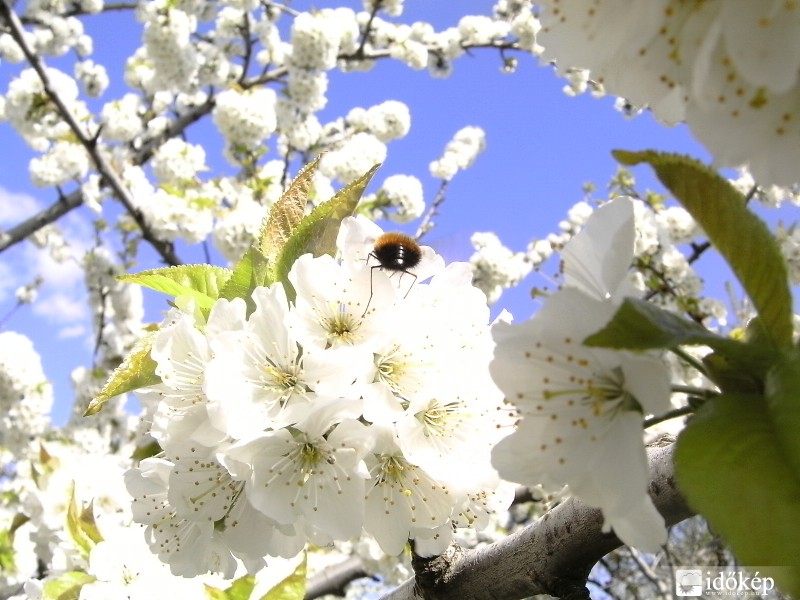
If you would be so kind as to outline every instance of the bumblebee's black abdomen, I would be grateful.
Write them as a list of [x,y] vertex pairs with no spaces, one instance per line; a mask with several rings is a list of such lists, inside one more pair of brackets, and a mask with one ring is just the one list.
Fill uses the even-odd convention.
[[405,271],[414,267],[420,262],[422,253],[420,247],[414,239],[402,233],[397,233],[391,232],[382,234],[375,242],[372,254],[384,269],[398,271]]

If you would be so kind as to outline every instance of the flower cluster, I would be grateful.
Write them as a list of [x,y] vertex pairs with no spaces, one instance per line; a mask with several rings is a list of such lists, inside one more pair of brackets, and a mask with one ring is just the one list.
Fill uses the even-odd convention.
[[255,569],[265,555],[293,556],[309,541],[321,545],[370,533],[387,554],[398,554],[411,538],[419,554],[440,553],[451,542],[454,527],[484,528],[492,511],[505,508],[511,498],[495,490],[500,482],[488,459],[498,438],[501,398],[486,369],[492,350],[485,296],[472,286],[469,265],[457,263],[445,267],[442,259],[423,246],[421,263],[411,272],[385,271],[370,252],[382,230],[362,217],[345,219],[338,238],[339,257],[303,255],[289,272],[293,302],[280,283],[252,292],[253,311],[248,316],[244,300],[218,300],[204,323],[190,312],[173,312],[155,338],[151,354],[162,382],[155,389],[161,396],[152,418],[151,434],[163,448],[163,454],[145,460],[125,477],[133,498],[134,519],[147,525],[148,542],[175,573],[188,576],[212,570],[231,575],[239,558]]
[[258,88],[251,91],[241,93],[233,89],[224,91],[217,95],[213,118],[214,122],[226,139],[229,145],[240,145],[250,148],[257,146],[268,136],[275,131],[277,124],[275,111],[276,95],[273,90],[266,88]]
[[458,171],[469,168],[474,162],[478,155],[485,151],[485,133],[480,127],[465,127],[457,132],[451,141],[447,143],[444,153],[441,157],[430,164],[429,169],[432,176],[448,181],[452,179]]
[[646,414],[661,414],[670,408],[669,371],[660,356],[586,347],[580,342],[603,327],[610,319],[625,295],[633,291],[626,276],[633,256],[634,234],[633,204],[623,197],[600,208],[563,250],[565,286],[551,296],[531,320],[518,325],[499,323],[492,329],[497,346],[491,368],[492,376],[520,417],[516,430],[493,449],[493,463],[503,478],[532,485],[540,484],[557,489],[567,483],[578,498],[603,510],[606,531],[612,529],[624,542],[652,552],[667,540],[663,521],[647,493],[648,469],[643,443],[642,420]]
[[477,232],[472,235],[470,240],[475,252],[469,259],[473,270],[473,283],[485,293],[490,304],[496,302],[504,290],[517,285],[529,274],[533,266],[526,253],[514,252],[505,246],[495,234],[490,232]]
[[189,181],[196,176],[198,172],[205,170],[205,152],[202,146],[187,143],[181,139],[173,138],[164,143],[156,152],[151,163],[155,177],[161,182],[179,184]]
[[[46,95],[42,81],[33,69],[24,69],[19,76],[10,82],[2,104],[3,118],[7,120],[31,147],[40,151],[46,151],[52,141],[68,139],[69,127],[59,113],[57,108]],[[64,73],[50,67],[47,72],[51,89],[69,109],[75,118],[80,120],[89,118],[89,112],[85,104],[78,99],[79,93],[78,87],[74,79]]]
[[589,68],[592,78],[610,92],[628,98],[634,105],[649,105],[658,117],[668,123],[686,121],[698,139],[708,147],[720,164],[732,167],[747,164],[758,181],[783,185],[794,183],[797,178],[800,88],[800,55],[793,40],[800,20],[800,8],[793,2],[734,3],[722,2],[686,3],[672,0],[644,3],[634,7],[622,0],[597,3],[588,11],[584,2],[548,0],[543,3],[541,40],[545,48],[543,58],[548,61],[557,60],[564,73],[571,67]]
[[48,416],[53,400],[52,389],[43,372],[40,358],[29,338],[16,332],[8,331],[0,333],[0,446],[16,451],[44,432],[49,424]]
[[394,175],[387,178],[376,193],[365,196],[362,200],[361,206],[369,210],[369,215],[374,221],[383,218],[399,223],[407,223],[421,216],[425,208],[424,194],[422,184],[416,177],[405,175]]

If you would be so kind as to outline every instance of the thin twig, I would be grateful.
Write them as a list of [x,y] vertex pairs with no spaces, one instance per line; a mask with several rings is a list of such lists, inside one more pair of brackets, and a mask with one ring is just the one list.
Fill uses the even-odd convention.
[[430,207],[424,216],[422,221],[417,230],[414,237],[418,241],[435,226],[435,223],[432,221],[433,217],[439,214],[438,209],[442,205],[446,198],[446,191],[449,184],[449,180],[442,180],[439,188]]

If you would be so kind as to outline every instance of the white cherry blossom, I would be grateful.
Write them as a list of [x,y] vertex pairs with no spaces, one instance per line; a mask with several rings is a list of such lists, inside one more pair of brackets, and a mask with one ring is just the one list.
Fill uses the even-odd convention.
[[670,409],[669,371],[659,356],[583,346],[582,340],[604,327],[630,289],[626,275],[632,259],[634,229],[632,201],[622,197],[599,209],[562,251],[566,287],[551,296],[531,320],[520,324],[498,323],[492,328],[497,345],[491,367],[492,376],[520,417],[517,430],[494,446],[493,463],[502,477],[531,485],[542,484],[555,489],[567,483],[575,495],[603,511],[606,531],[612,529],[625,542],[652,552],[667,540],[664,523],[647,494],[648,471],[643,442],[642,416],[662,413]]

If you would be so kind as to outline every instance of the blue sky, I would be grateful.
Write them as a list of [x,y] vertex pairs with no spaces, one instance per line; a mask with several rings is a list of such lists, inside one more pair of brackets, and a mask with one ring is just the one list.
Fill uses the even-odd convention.
[[[329,103],[319,116],[322,122],[344,115],[355,106],[367,107],[388,100],[401,100],[411,108],[412,128],[406,139],[390,143],[388,157],[377,177],[378,182],[395,173],[414,174],[422,180],[429,201],[439,185],[428,173],[428,163],[438,157],[455,132],[467,125],[481,126],[486,131],[487,149],[471,169],[457,175],[451,184],[435,230],[426,238],[449,258],[468,259],[470,234],[475,231],[495,231],[513,250],[522,250],[531,238],[540,238],[557,229],[567,210],[583,197],[582,186],[588,180],[598,184],[597,198],[617,167],[610,153],[615,147],[634,150],[648,148],[687,153],[706,161],[709,155],[692,139],[686,127],[667,128],[656,123],[649,113],[629,122],[613,109],[613,98],[567,97],[562,91],[565,82],[531,56],[521,56],[516,74],[502,75],[499,53],[481,50],[458,60],[449,79],[435,79],[390,61],[382,61],[369,73],[331,74]],[[28,242],[0,255],[0,316],[12,308],[14,288],[30,280],[39,268],[47,277],[39,305],[18,310],[3,328],[23,332],[33,339],[56,390],[56,421],[62,421],[72,400],[67,375],[76,365],[90,365],[93,340],[81,293],[80,271],[74,267],[43,262]],[[53,190],[35,190],[27,178],[27,164],[33,154],[7,124],[1,123],[0,134],[5,159],[0,162],[0,225],[6,227],[56,200]],[[113,84],[101,101],[121,96],[121,61],[137,44],[138,27],[130,23],[130,16],[114,15],[109,19],[95,16],[88,24],[95,35],[95,60],[107,65]],[[408,0],[402,21],[429,20],[437,29],[456,24],[460,15],[490,11],[493,2],[472,0]],[[507,308],[519,319],[527,318],[537,307],[529,298],[530,287],[546,283],[535,275],[502,298],[495,309]],[[189,141],[205,143],[209,166],[227,169],[213,126],[209,123],[189,130]],[[88,211],[76,211],[63,226],[74,239],[89,240]],[[165,305],[163,297],[145,291],[149,318],[155,321]],[[0,65],[0,89],[4,90],[19,66]],[[314,1],[316,8],[344,5],[359,9],[361,1],[337,2]],[[644,187],[656,185],[644,169],[635,171]],[[156,265],[146,263],[151,253],[143,254],[142,270]],[[310,2],[293,2],[294,9],[304,9]],[[191,261],[193,254],[183,253],[184,260]]]

